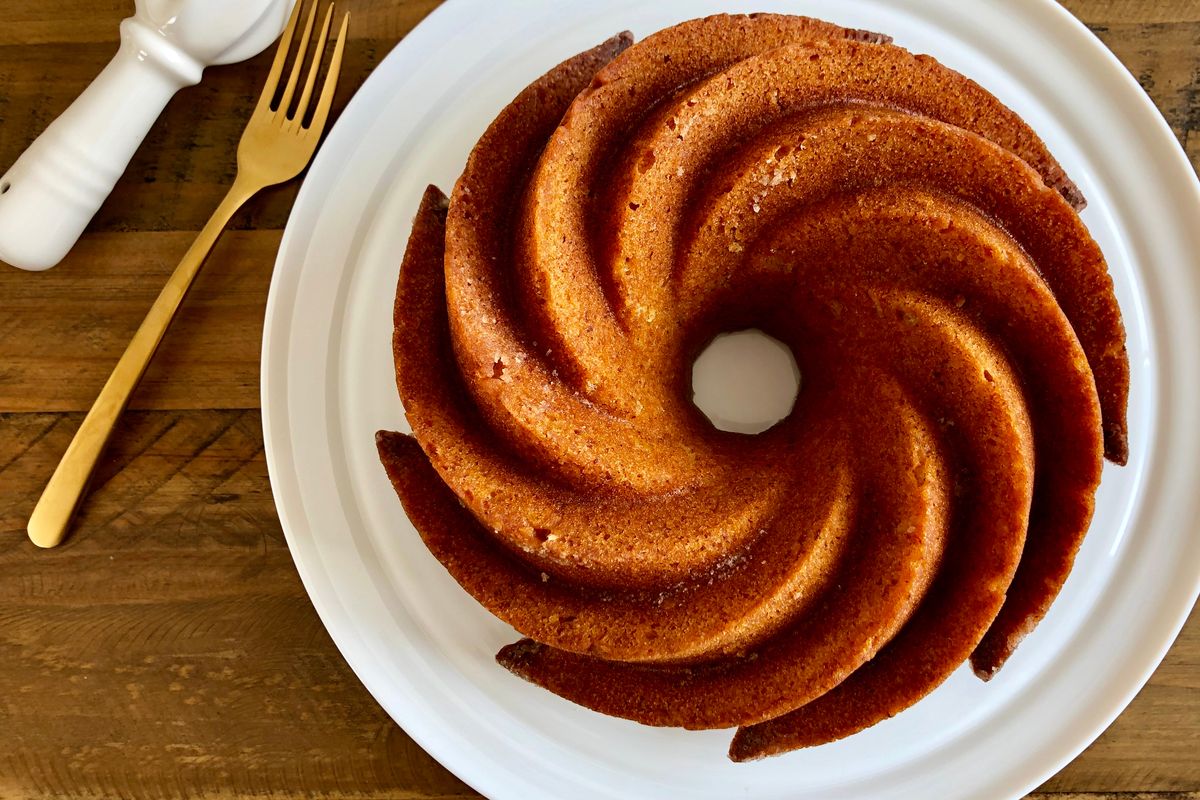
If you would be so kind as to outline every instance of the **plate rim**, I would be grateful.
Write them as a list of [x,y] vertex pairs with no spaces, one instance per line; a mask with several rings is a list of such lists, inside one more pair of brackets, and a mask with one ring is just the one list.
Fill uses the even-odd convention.
[[[357,628],[351,629],[329,622],[345,613],[337,596],[313,590],[325,565],[307,560],[302,554],[301,525],[295,511],[297,501],[303,518],[303,502],[281,489],[290,478],[285,469],[298,466],[285,457],[291,450],[276,433],[279,407],[286,409],[286,379],[276,400],[278,363],[272,359],[275,346],[286,355],[286,343],[277,345],[275,341],[289,259],[294,251],[304,251],[312,232],[299,227],[297,212],[312,209],[317,180],[305,180],[285,229],[273,271],[264,318],[260,386],[265,459],[277,509],[288,546],[310,599],[334,642],[363,685],[407,734],[442,764],[481,793],[490,788],[488,775],[457,752],[446,749],[454,744],[414,719],[401,719],[392,702],[386,702],[363,675],[359,659],[366,657],[368,648]],[[396,61],[398,51],[417,48],[451,17],[470,10],[471,0],[446,0],[401,39],[369,75],[338,119],[308,172],[311,177],[324,162],[347,161],[353,156],[355,129],[373,122],[368,103],[386,89],[387,64]],[[1034,0],[1035,11],[1060,24],[1067,22],[1074,33],[1074,44],[1087,48],[1126,89],[1121,101],[1137,101],[1139,115],[1152,123],[1155,149],[1173,152],[1175,169],[1191,175],[1192,204],[1200,210],[1200,185],[1189,159],[1157,107],[1120,60],[1078,19],[1052,0]],[[1160,645],[1141,658],[1140,676],[1126,684],[1126,690],[1088,734],[1076,736],[1077,746],[1066,747],[1051,770],[1012,786],[1020,797],[1074,759],[1120,715],[1153,674],[1182,629],[1200,592],[1200,567],[1190,590],[1190,602],[1182,603],[1173,615],[1160,615]],[[315,208],[319,216],[321,205],[318,199]]]

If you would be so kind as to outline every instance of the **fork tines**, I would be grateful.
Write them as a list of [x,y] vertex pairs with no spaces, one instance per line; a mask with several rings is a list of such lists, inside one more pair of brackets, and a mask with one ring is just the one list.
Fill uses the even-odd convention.
[[[307,75],[298,102],[293,103],[301,72],[307,56],[320,0],[297,0],[281,38],[257,111],[269,109],[283,126],[321,129],[328,114],[340,70],[350,16],[348,12],[343,15],[328,71],[323,80],[319,98],[310,120],[305,125],[305,118],[309,108],[331,28],[335,3],[328,2],[321,27],[317,36]],[[306,3],[308,7],[304,26],[285,85],[280,94],[280,82],[285,64],[291,51],[299,18]]]

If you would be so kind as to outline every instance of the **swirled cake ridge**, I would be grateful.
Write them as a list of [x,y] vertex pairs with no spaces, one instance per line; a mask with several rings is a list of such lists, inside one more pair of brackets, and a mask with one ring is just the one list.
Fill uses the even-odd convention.
[[[987,680],[1054,602],[1090,523],[1103,458],[1125,463],[1128,368],[1121,318],[1103,256],[1078,215],[1084,198],[1030,127],[978,84],[883,37],[801,17],[759,14],[702,18],[661,31],[636,44],[624,33],[549,70],[503,110],[475,146],[450,198],[430,186],[416,215],[396,292],[393,340],[397,385],[413,434],[379,433],[380,458],[425,545],[467,592],[526,638],[497,655],[507,669],[579,704],[648,724],[698,728],[739,727],[730,756],[745,760],[839,739],[893,715],[927,695],[966,660]],[[791,414],[761,435],[717,431],[691,402],[691,363],[714,335],[757,327],[790,346],[804,379]]]

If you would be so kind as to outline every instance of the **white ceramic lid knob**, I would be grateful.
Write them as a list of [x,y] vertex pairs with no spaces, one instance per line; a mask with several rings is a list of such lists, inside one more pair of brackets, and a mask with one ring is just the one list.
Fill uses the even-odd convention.
[[205,66],[243,61],[264,50],[280,35],[294,0],[137,0],[135,15],[122,22],[119,51],[89,87],[30,146],[0,179],[0,260],[26,270],[44,270],[57,264],[66,255],[111,191],[155,120],[178,89],[200,82]]

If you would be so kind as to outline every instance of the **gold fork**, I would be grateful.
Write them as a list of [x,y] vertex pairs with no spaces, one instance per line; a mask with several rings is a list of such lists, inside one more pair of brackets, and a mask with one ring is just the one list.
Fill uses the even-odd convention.
[[308,73],[295,109],[289,113],[305,59],[320,0],[312,0],[293,65],[277,105],[274,100],[305,0],[297,0],[282,36],[264,89],[242,136],[237,153],[237,175],[229,191],[180,262],[143,321],[78,430],[35,507],[27,526],[30,539],[40,547],[54,547],[61,542],[110,434],[209,252],[234,213],[261,189],[295,178],[311,160],[327,121],[341,65],[350,14],[345,13],[310,124],[303,124],[313,95],[333,16],[333,2],[328,5]]

